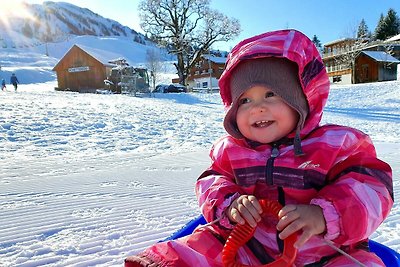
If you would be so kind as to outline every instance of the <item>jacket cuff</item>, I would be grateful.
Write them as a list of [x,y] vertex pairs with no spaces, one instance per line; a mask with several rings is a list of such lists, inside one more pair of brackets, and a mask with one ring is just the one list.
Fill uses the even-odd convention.
[[222,226],[228,229],[233,229],[234,226],[230,221],[226,214],[226,210],[236,198],[237,198],[241,195],[238,193],[236,193],[225,199],[223,203],[217,208],[216,213],[216,218],[220,218],[219,222],[221,226]]
[[310,203],[310,204],[320,206],[323,212],[324,217],[326,222],[326,232],[324,236],[324,239],[331,240],[333,240],[339,236],[340,232],[339,216],[335,208],[332,203],[323,199],[312,199]]

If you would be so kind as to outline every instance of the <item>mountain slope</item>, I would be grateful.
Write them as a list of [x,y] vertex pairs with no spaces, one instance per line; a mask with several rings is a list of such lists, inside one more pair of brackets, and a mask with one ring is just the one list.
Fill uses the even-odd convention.
[[[0,18],[0,79],[3,78],[8,82],[12,73],[16,74],[22,84],[55,81],[56,76],[52,69],[74,44],[83,45],[121,55],[127,60],[130,65],[145,67],[147,63],[146,57],[148,50],[157,50],[161,61],[174,61],[175,57],[145,38],[143,35],[128,27],[122,25],[116,21],[102,17],[86,8],[82,8],[65,2],[44,2],[43,5],[33,4],[18,4],[15,12],[10,12],[10,17],[5,21]],[[174,69],[161,71],[168,73],[175,73]],[[173,66],[167,63],[166,67]],[[170,81],[170,76],[165,80]],[[26,14],[22,16],[17,14]]]
[[[35,83],[40,83],[56,80],[55,72],[51,71],[58,62],[74,44],[92,47],[110,53],[118,54],[125,58],[130,65],[137,66],[146,67],[147,61],[146,56],[148,50],[157,50],[161,61],[175,61],[174,56],[167,53],[165,49],[159,48],[149,42],[146,44],[142,44],[134,42],[128,37],[117,36],[111,37],[104,37],[85,35],[87,36],[75,36],[61,42],[44,44],[31,47],[15,48],[0,48],[0,66],[1,64],[0,79],[3,78],[8,82],[12,73],[16,74],[22,84]],[[174,78],[175,69],[173,65],[168,63],[163,65],[162,73],[172,73]],[[169,75],[164,81],[172,81]]]
[[49,42],[59,42],[71,38],[71,36],[89,35],[96,36],[120,36],[129,38],[133,41],[143,44],[146,44],[146,39],[143,35],[128,27],[122,25],[116,21],[102,17],[86,8],[82,8],[69,3],[46,1],[42,5],[36,4],[23,4],[18,6],[22,13],[29,14],[29,16],[20,16],[16,14],[10,17],[7,22],[0,20],[0,46],[4,48],[19,48],[34,46]]

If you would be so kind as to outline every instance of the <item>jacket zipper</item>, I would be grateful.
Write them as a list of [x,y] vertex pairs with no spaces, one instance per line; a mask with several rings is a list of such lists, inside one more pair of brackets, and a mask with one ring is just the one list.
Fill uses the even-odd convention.
[[273,183],[273,171],[274,161],[277,156],[279,156],[279,151],[278,146],[277,144],[273,144],[271,151],[271,155],[269,159],[267,160],[266,169],[266,181],[268,185],[272,185]]
[[[279,148],[278,150],[279,144],[274,143],[271,150],[271,155],[269,159],[267,160],[266,171],[266,176],[268,186],[273,184],[273,179],[274,161],[279,155]],[[283,188],[279,186],[278,189],[278,201],[283,207],[285,204]],[[280,239],[279,236],[280,231],[277,231],[276,235],[276,239],[279,250],[282,253],[284,249],[284,245],[283,240]]]

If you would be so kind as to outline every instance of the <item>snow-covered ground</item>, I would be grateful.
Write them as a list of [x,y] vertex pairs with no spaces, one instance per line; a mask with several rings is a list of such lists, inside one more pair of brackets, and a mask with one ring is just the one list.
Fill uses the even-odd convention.
[[[8,84],[11,73],[15,73],[21,84],[26,84],[50,82],[56,80],[56,73],[51,70],[68,51],[75,44],[84,47],[89,47],[100,50],[99,53],[105,53],[116,57],[108,59],[111,60],[120,57],[125,58],[130,65],[137,67],[145,67],[148,65],[146,55],[149,50],[154,50],[156,56],[157,54],[160,61],[167,61],[176,60],[173,56],[168,54],[165,49],[158,48],[153,45],[145,45],[134,42],[129,38],[120,36],[116,37],[82,36],[72,36],[69,39],[62,42],[54,43],[42,44],[32,47],[18,49],[12,48],[0,48],[0,78],[4,78]],[[165,83],[171,81],[171,77],[177,77],[175,67],[171,64],[163,64],[158,71],[160,75],[159,79],[156,83]]]
[[[22,83],[16,93],[7,84],[7,91],[0,91],[0,266],[122,266],[124,257],[136,253],[171,234],[199,213],[194,193],[194,182],[209,164],[208,149],[215,140],[225,133],[222,124],[224,111],[218,94],[158,94],[154,97],[144,96],[80,94],[53,90],[57,86],[52,68],[73,44],[89,45],[95,48],[113,52],[122,52],[133,65],[145,65],[146,50],[155,48],[130,42],[125,38],[108,38],[80,36],[61,43],[42,45],[28,49],[0,49],[0,77],[8,81],[13,71]],[[360,129],[369,134],[375,143],[380,157],[392,165],[394,176],[395,197],[400,194],[400,82],[392,82],[333,87],[322,122],[347,125]],[[371,238],[400,252],[400,206],[397,198],[391,214]],[[167,55],[158,82],[168,82],[176,75]],[[46,49],[50,56],[44,56]]]
[[[138,252],[169,235],[199,213],[194,193],[194,184],[198,176],[209,164],[208,149],[214,140],[223,134],[222,120],[224,111],[218,94],[158,94],[154,97],[133,97],[125,95],[102,95],[61,92],[54,91],[55,81],[44,83],[21,84],[17,93],[11,90],[0,93],[0,266],[122,266],[125,257]],[[333,86],[324,116],[323,122],[347,125],[360,129],[369,134],[375,143],[380,157],[392,165],[394,176],[395,197],[400,194],[400,82],[391,82],[346,86]],[[373,234],[372,238],[400,252],[400,206],[397,198],[391,214],[378,230]]]

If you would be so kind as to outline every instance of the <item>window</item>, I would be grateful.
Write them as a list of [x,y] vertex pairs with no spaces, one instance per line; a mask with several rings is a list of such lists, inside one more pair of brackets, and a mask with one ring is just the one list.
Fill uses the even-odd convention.
[[333,80],[334,84],[336,82],[341,82],[342,78],[340,74],[339,76],[333,76]]

